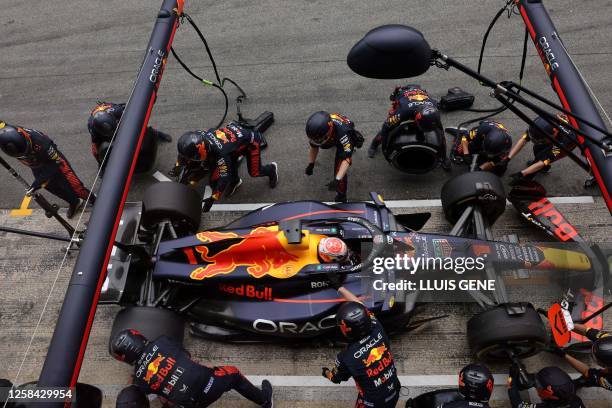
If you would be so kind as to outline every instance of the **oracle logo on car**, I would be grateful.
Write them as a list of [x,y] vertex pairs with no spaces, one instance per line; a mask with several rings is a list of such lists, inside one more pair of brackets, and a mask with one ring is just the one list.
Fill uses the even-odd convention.
[[156,53],[152,48],[151,51],[152,55],[156,55],[153,63],[153,67],[150,74],[149,78],[150,82],[155,84],[160,78],[164,62],[165,52],[161,50],[157,50]]
[[252,326],[256,331],[264,333],[299,334],[311,332],[318,332],[334,328],[336,326],[335,315],[329,315],[317,321],[308,321],[304,323],[285,322],[283,321],[275,322],[271,320],[263,319],[258,319],[254,321]]

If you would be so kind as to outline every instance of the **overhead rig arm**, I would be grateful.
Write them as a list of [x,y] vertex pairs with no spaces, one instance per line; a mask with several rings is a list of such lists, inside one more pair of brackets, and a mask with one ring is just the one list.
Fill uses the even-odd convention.
[[[108,260],[114,243],[115,236],[143,138],[146,132],[149,118],[154,104],[174,35],[179,24],[179,16],[182,12],[184,0],[164,0],[155,23],[140,70],[115,136],[114,147],[89,223],[87,235],[80,250],[39,379],[38,386],[55,387],[76,386],[95,313],[101,286],[105,279]],[[40,404],[45,407],[59,407],[62,403]]]

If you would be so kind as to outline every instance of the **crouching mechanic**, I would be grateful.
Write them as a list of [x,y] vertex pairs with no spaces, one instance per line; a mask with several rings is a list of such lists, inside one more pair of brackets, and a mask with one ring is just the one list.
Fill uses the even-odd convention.
[[548,351],[563,357],[574,369],[576,369],[582,376],[575,380],[575,384],[578,388],[583,387],[600,387],[612,391],[612,335],[611,333],[587,327],[582,324],[575,323],[573,331],[588,338],[592,343],[592,355],[595,360],[602,368],[592,368],[566,353],[561,348],[554,348]]
[[319,111],[312,114],[308,119],[306,125],[306,134],[309,140],[310,147],[309,152],[309,163],[305,170],[305,174],[310,177],[313,173],[315,164],[319,149],[328,149],[334,147],[336,148],[334,167],[334,178],[326,185],[330,191],[336,191],[335,201],[340,202],[347,202],[348,170],[352,163],[352,155],[355,148],[360,148],[363,143],[363,137],[360,132],[356,131],[353,122],[343,115],[336,113],[331,114],[325,111]]
[[481,364],[476,363],[465,366],[459,373],[458,385],[459,393],[463,396],[463,400],[454,401],[445,404],[440,408],[489,408],[489,401],[492,394],[494,383],[494,379],[489,369]]
[[[263,407],[269,408],[273,407],[272,396],[272,387],[268,380],[264,380],[260,390],[246,379],[235,366],[206,367],[191,360],[189,353],[178,344],[164,335],[150,342],[136,330],[123,330],[110,341],[110,353],[117,359],[134,366],[133,384],[144,394],[154,394],[160,396],[163,402],[175,407],[184,408],[196,408],[207,407],[217,400],[225,393],[233,389],[249,400]],[[138,394],[133,389],[128,393],[138,402]],[[124,406],[129,406],[124,400]]]
[[[233,195],[242,183],[242,179],[238,175],[239,160],[242,156],[246,156],[249,175],[253,177],[268,177],[270,188],[275,188],[278,183],[278,168],[275,162],[265,165],[261,164],[261,149],[262,137],[260,133],[242,126],[234,121],[226,126],[215,130],[187,132],[180,137],[177,145],[179,156],[178,161],[187,161],[188,166],[199,165],[210,170],[210,184],[213,191],[212,195],[204,200],[203,211],[208,212],[213,205],[226,191],[228,196]],[[205,174],[204,170],[201,174]]]
[[[110,143],[117,128],[125,108],[126,104],[119,104],[104,102],[99,102],[91,112],[88,121],[88,128],[91,138],[91,152],[100,166],[104,158],[101,154],[104,150],[104,145]],[[155,137],[164,142],[170,143],[172,140],[172,136],[148,126],[146,137]]]
[[506,171],[509,159],[509,152],[512,146],[512,140],[506,128],[502,123],[494,121],[482,121],[475,127],[470,130],[453,128],[447,128],[446,131],[455,137],[453,151],[451,154],[455,161],[462,160],[464,164],[471,165],[474,155],[478,154],[477,165],[480,170],[492,172],[497,175],[501,175]]
[[[576,141],[576,134],[571,130],[562,126],[556,127],[551,124],[541,117],[537,117],[534,121],[537,126],[531,125],[512,149],[508,155],[508,159],[515,157],[530,140],[533,144],[533,150],[534,158],[526,164],[529,166],[519,172],[512,174],[513,183],[517,183],[525,179],[531,179],[539,172],[549,172],[551,168],[551,164],[566,156],[566,152],[547,138],[545,134],[549,135],[559,144],[569,151],[573,150],[577,146]],[[568,117],[562,113],[556,117],[564,123],[569,123]]]
[[520,390],[525,388],[520,384],[520,374],[517,367],[513,366],[510,370],[508,381],[508,393],[512,408],[583,408],[585,407],[581,399],[576,395],[574,383],[569,375],[564,371],[557,367],[546,367],[540,370],[535,376],[535,385],[538,395],[542,401],[541,403],[534,403],[523,401],[520,395]]
[[442,163],[444,168],[450,168],[450,164],[446,156],[446,141],[443,132],[443,128],[436,102],[430,97],[426,90],[423,89],[418,85],[397,86],[390,96],[392,106],[384,123],[380,131],[372,141],[368,150],[368,157],[373,158],[376,154],[381,143],[384,151],[389,141],[389,134],[396,128],[406,121],[413,121],[421,132],[429,132],[434,131],[438,133],[440,144],[443,148],[444,155]]
[[95,196],[85,187],[74,171],[66,158],[48,136],[39,131],[22,127],[10,125],[0,121],[0,147],[3,152],[10,156],[14,157],[31,170],[35,179],[27,194],[32,195],[36,190],[43,188],[68,203],[67,217],[71,219],[89,196],[89,203],[94,204]]
[[333,369],[323,368],[321,374],[335,384],[353,378],[358,389],[358,396],[355,408],[386,408],[395,407],[400,395],[400,384],[391,351],[391,344],[381,324],[356,296],[342,286],[341,277],[337,274],[328,274],[330,284],[348,301],[341,305],[336,314],[336,322],[342,333],[350,343],[346,349],[338,354]]

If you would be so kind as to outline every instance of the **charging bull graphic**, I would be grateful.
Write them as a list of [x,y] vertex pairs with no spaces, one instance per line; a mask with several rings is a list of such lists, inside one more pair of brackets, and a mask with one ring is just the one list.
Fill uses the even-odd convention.
[[371,349],[369,354],[367,358],[362,360],[365,366],[368,367],[380,360],[383,356],[387,349],[386,345],[382,344],[381,346]]
[[146,382],[149,383],[153,377],[153,376],[157,374],[161,363],[164,361],[165,357],[160,355],[159,356],[149,363],[147,367],[147,372],[144,378],[142,379]]
[[[196,268],[190,275],[191,279],[199,280],[233,272],[239,267],[245,267],[248,274],[256,278],[267,276],[284,279],[295,276],[305,265],[319,263],[316,252],[316,245],[323,236],[309,234],[307,230],[301,244],[289,244],[282,231],[279,231],[277,226],[256,228],[245,235],[241,235],[231,232],[204,231],[195,236],[205,244],[194,248],[205,265]],[[213,243],[220,245],[224,249],[218,250],[211,248]]]

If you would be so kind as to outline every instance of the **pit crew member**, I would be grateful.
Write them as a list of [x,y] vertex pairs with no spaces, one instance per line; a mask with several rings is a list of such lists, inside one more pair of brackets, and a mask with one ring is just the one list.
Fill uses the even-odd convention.
[[478,126],[474,127],[470,130],[453,128],[447,128],[446,131],[455,137],[453,151],[451,154],[455,162],[460,160],[465,164],[471,165],[473,159],[473,155],[478,154],[477,165],[480,170],[493,172],[497,175],[501,175],[506,171],[508,162],[508,155],[512,145],[512,140],[506,128],[502,123],[490,120],[480,122]]
[[[531,141],[533,145],[533,150],[534,158],[527,163],[528,167],[519,172],[512,174],[513,182],[516,183],[523,179],[531,179],[539,172],[549,172],[551,168],[551,164],[563,158],[567,155],[562,149],[551,142],[545,135],[545,133],[549,135],[561,145],[570,151],[576,148],[576,134],[571,130],[563,126],[555,127],[541,117],[537,117],[534,121],[537,126],[531,125],[511,150],[507,159],[511,159],[518,154],[527,142]],[[570,122],[565,114],[560,114],[556,117],[566,124]],[[539,129],[543,129],[544,133]]]
[[334,165],[334,178],[326,185],[330,191],[336,191],[335,201],[340,202],[347,202],[348,170],[352,163],[352,157],[354,149],[362,147],[363,141],[363,137],[359,132],[355,130],[354,123],[345,116],[338,113],[329,113],[325,111],[319,111],[312,114],[308,119],[306,125],[306,134],[309,140],[310,147],[309,152],[309,163],[304,173],[310,177],[313,173],[315,164],[319,149],[329,149],[335,147],[336,151]]
[[494,381],[493,377],[490,371],[485,365],[474,363],[466,366],[459,372],[458,386],[460,394],[463,396],[464,400],[455,401],[444,404],[441,408],[489,408],[489,400],[493,391]]
[[386,408],[395,407],[399,397],[401,385],[399,381],[391,352],[391,344],[382,326],[373,315],[360,301],[355,295],[341,285],[341,277],[337,274],[329,274],[330,285],[335,288],[347,301],[340,306],[336,314],[336,322],[343,335],[348,339],[349,343],[346,349],[338,354],[333,369],[324,367],[321,374],[333,383],[338,383],[353,378],[358,389],[356,408],[372,407],[377,408]]
[[583,408],[585,407],[581,399],[576,395],[574,383],[568,374],[558,367],[546,367],[540,370],[535,376],[535,386],[542,403],[533,403],[522,400],[520,393],[521,387],[518,367],[514,366],[510,369],[508,380],[508,393],[512,408]]
[[72,218],[83,204],[89,197],[89,203],[94,204],[95,196],[85,187],[72,168],[66,157],[62,153],[50,137],[39,131],[14,125],[10,125],[0,120],[0,147],[3,152],[10,156],[14,157],[31,170],[35,179],[27,194],[32,195],[36,190],[43,188],[68,203],[67,217]]
[[272,394],[272,387],[268,380],[264,380],[260,389],[256,387],[246,379],[236,367],[230,366],[207,367],[190,360],[190,354],[178,344],[166,336],[161,336],[151,342],[136,330],[127,329],[118,333],[110,342],[110,353],[117,359],[134,366],[133,383],[145,394],[154,394],[160,396],[163,402],[181,408],[196,408],[207,407],[217,400],[225,393],[233,389],[249,400],[263,407],[269,408],[273,407]]
[[[91,138],[91,151],[98,164],[101,165],[103,158],[101,154],[103,150],[103,144],[108,144],[110,143],[117,128],[125,107],[125,103],[119,104],[107,102],[99,102],[92,110],[88,119],[88,128]],[[172,141],[172,136],[148,126],[146,137],[157,137],[162,141],[168,143]]]
[[[388,113],[386,121],[384,122],[380,131],[372,141],[368,150],[368,157],[373,158],[376,154],[379,146],[382,144],[384,150],[389,142],[388,138],[391,131],[397,127],[402,123],[408,121],[413,121],[419,130],[423,132],[435,131],[439,136],[439,140],[446,156],[446,141],[443,132],[443,128],[436,102],[430,97],[426,90],[417,85],[407,85],[405,86],[397,86],[391,94],[390,99],[392,105]],[[446,168],[450,168],[450,164],[445,156],[442,165]]]
[[610,332],[602,331],[592,328],[588,328],[582,324],[575,323],[573,331],[588,338],[592,343],[592,355],[595,360],[602,368],[591,368],[582,362],[571,356],[561,349],[556,347],[550,350],[548,350],[562,357],[583,376],[575,380],[576,387],[600,387],[612,391],[612,335]]
[[225,193],[229,196],[233,195],[242,183],[242,179],[238,176],[239,159],[245,155],[249,174],[252,177],[268,177],[270,188],[275,188],[278,183],[278,165],[274,162],[263,166],[261,162],[261,149],[262,137],[261,133],[242,126],[236,122],[231,122],[227,126],[214,130],[203,131],[198,130],[185,133],[179,138],[177,146],[180,160],[187,160],[189,166],[200,165],[210,170],[210,184],[213,190],[212,195],[204,200],[203,211],[208,212],[213,204]]

